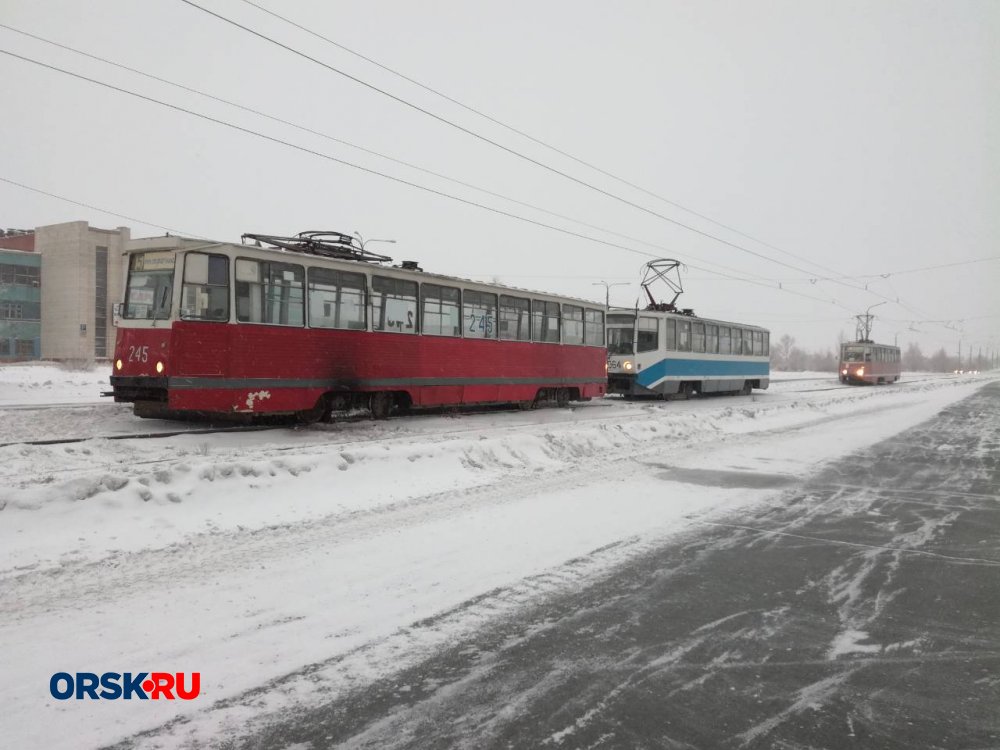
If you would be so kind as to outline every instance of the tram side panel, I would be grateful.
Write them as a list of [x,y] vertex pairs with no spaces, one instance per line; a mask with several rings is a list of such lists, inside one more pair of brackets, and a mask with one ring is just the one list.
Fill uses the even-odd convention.
[[872,384],[889,384],[897,382],[901,376],[901,356],[900,349],[894,345],[879,344],[869,341],[848,342],[841,346],[840,361],[838,366],[840,382],[849,385]]
[[175,355],[170,370],[168,408],[173,411],[230,412],[293,412],[310,410],[324,394],[387,392],[408,393],[413,407],[525,401],[533,400],[542,388],[569,388],[583,399],[605,394],[605,350],[598,347],[463,339],[378,332],[277,328],[265,325],[177,324],[173,334]]
[[[300,412],[312,409],[325,394],[389,391],[407,393],[413,406],[431,406],[530,401],[544,388],[568,388],[581,398],[599,397],[606,392],[605,349],[591,346],[469,339],[383,332],[279,327],[262,324],[173,321],[167,328],[122,328],[119,352],[137,351],[121,373],[141,380],[146,391],[139,400],[163,401],[170,411],[220,413]],[[125,382],[119,377],[119,391],[126,397]],[[164,364],[162,373],[155,372],[156,362]]]
[[[769,385],[769,333],[763,329],[733,323],[639,310],[637,318],[635,313],[611,313],[609,329],[635,327],[629,339],[626,331],[609,331],[609,341],[614,352],[608,356],[609,392],[633,396],[657,396],[666,398],[694,393],[749,393],[751,388],[766,389]],[[720,341],[728,348],[740,348],[740,353],[719,353]],[[757,354],[742,354],[744,343]]]
[[727,358],[723,355],[672,352],[646,364],[639,362],[640,369],[634,377],[638,385],[650,391],[663,395],[677,394],[684,383],[695,383],[697,392],[706,393],[741,391],[748,382],[751,388],[766,389],[769,385],[769,365],[766,358],[756,357]]

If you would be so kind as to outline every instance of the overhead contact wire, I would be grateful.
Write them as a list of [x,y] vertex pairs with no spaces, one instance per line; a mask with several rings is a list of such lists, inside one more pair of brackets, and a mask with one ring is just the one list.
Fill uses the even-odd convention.
[[[758,258],[809,275],[816,275],[805,269],[768,256],[674,219],[589,183],[513,149],[376,86],[236,21],[206,8],[190,0],[179,0],[191,7],[203,12],[324,68],[453,128],[557,175],[626,205],[697,234]],[[834,278],[822,277],[826,281],[839,284],[857,290],[861,289]]]

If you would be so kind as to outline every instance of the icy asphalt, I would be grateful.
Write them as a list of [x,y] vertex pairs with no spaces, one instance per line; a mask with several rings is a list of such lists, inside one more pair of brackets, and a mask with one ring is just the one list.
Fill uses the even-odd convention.
[[676,748],[1000,748],[1000,384],[992,383],[916,427],[831,464],[802,481],[778,474],[703,471],[650,465],[666,480],[708,485],[774,488],[775,501],[746,509],[737,516],[703,521],[573,593],[549,597],[446,647],[434,657],[317,708],[296,712],[249,738],[220,745],[233,748],[427,747]]

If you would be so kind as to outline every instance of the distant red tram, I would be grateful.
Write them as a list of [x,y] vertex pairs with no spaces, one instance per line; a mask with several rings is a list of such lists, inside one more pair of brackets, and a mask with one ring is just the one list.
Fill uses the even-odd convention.
[[329,232],[306,232],[291,238],[244,234],[257,246],[170,238],[176,247],[130,251],[111,382],[116,402],[132,402],[139,416],[292,415],[309,422],[338,410],[367,407],[375,418],[385,418],[395,408],[517,403],[525,409],[545,400],[561,405],[602,395],[607,391],[604,306],[586,301],[425,273],[413,262],[391,267],[389,258],[368,253],[350,236]]
[[897,346],[881,344],[866,340],[841,344],[839,369],[840,382],[847,384],[885,384],[898,382],[901,374],[901,361],[900,350]]

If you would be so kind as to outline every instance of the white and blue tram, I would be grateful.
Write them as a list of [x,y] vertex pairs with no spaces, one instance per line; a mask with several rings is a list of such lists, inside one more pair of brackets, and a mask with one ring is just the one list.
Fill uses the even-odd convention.
[[628,310],[610,310],[607,316],[608,376],[608,392],[627,396],[652,396],[666,399],[685,398],[697,393],[738,393],[749,395],[752,388],[767,389],[769,384],[769,331],[760,327],[696,317],[686,311]]

